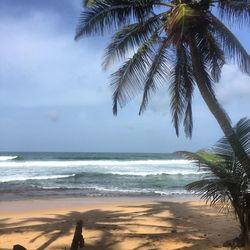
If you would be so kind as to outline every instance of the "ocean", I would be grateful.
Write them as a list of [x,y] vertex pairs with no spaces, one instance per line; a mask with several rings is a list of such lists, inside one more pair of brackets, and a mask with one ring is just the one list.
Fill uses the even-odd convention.
[[202,172],[190,161],[173,154],[109,153],[2,153],[0,156],[0,200],[23,199],[33,197],[47,197],[51,196],[66,197],[74,197],[78,196],[91,197],[107,197],[134,196],[149,197],[190,195],[184,188],[185,185],[201,178]]

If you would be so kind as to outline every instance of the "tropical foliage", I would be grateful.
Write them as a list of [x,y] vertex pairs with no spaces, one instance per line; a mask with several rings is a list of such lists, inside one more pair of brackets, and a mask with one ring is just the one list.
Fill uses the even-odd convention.
[[[233,209],[241,225],[241,231],[246,243],[247,247],[250,247],[249,242],[249,227],[250,223],[249,219],[250,213],[250,199],[249,180],[244,168],[239,161],[234,152],[227,138],[225,137],[218,141],[209,153],[204,151],[196,153],[184,152],[180,152],[189,158],[195,160],[195,164],[199,166],[201,170],[206,171],[202,179],[194,182],[187,185],[187,189],[198,195],[212,205],[219,205],[223,208],[231,206]],[[236,136],[243,146],[248,155],[250,155],[250,120],[245,118],[239,121],[234,128]]]
[[[106,50],[103,63],[105,69],[118,61],[125,61],[122,65],[111,77],[111,85],[113,89],[113,113],[117,115],[118,104],[122,107],[138,93],[143,92],[139,113],[141,114],[146,108],[152,93],[156,91],[160,85],[168,84],[171,97],[171,108],[174,126],[178,135],[180,125],[183,121],[186,135],[191,138],[193,125],[192,114],[192,99],[195,86],[198,86],[206,102],[213,113],[221,122],[221,126],[225,134],[229,134],[231,129],[230,124],[224,125],[229,122],[229,118],[218,103],[214,91],[214,83],[219,81],[222,67],[227,62],[235,62],[243,72],[250,74],[250,57],[238,40],[221,20],[244,25],[250,25],[250,0],[244,0],[124,0],[85,0],[83,5],[87,8],[81,14],[75,38],[77,40],[90,35],[103,35],[115,32]],[[214,15],[212,11],[216,6],[220,18]],[[217,110],[220,110],[219,116]]]

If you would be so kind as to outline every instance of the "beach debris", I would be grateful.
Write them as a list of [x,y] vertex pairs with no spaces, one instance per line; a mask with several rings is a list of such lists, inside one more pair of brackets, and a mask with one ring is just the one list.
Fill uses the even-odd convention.
[[79,247],[80,249],[84,247],[85,245],[84,239],[82,234],[82,230],[83,224],[82,220],[79,220],[76,225],[75,231],[71,246],[70,250],[78,250]]
[[13,246],[13,250],[28,250],[26,248],[18,244]]

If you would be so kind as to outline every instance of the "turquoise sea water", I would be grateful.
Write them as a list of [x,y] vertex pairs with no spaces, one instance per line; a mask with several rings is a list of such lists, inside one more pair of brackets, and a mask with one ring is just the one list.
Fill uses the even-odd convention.
[[174,154],[146,154],[124,153],[2,153],[0,156],[0,185],[1,199],[15,199],[33,197],[46,197],[51,195],[62,196],[83,196],[87,197],[100,196],[169,196],[188,195],[183,186],[190,182],[199,179],[202,173],[198,171],[198,169],[191,161],[178,157]]

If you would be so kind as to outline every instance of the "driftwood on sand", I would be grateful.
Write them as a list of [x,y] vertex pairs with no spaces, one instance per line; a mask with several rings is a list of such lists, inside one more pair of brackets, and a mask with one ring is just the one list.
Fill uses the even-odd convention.
[[83,248],[84,246],[84,239],[82,234],[82,230],[83,224],[82,220],[79,220],[76,225],[75,231],[71,246],[70,250],[78,250],[78,248]]

